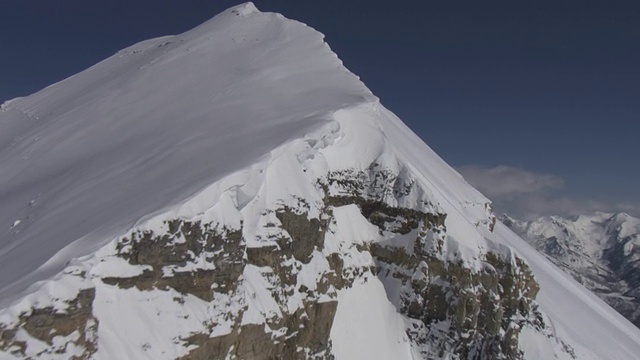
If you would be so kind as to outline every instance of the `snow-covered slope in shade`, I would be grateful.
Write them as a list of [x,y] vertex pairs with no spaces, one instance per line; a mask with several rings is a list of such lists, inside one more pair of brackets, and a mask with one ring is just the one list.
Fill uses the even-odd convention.
[[[28,97],[6,102],[0,112],[0,280],[0,356],[127,358],[173,358],[234,351],[237,356],[285,352],[290,357],[339,358],[460,358],[518,358],[520,348],[526,359],[640,359],[640,331],[556,267],[494,218],[488,201],[430,149],[345,68],[316,31],[277,14],[261,13],[250,3],[230,9],[188,33],[141,42],[83,72]],[[529,264],[541,288],[535,302],[537,286],[521,257]]]

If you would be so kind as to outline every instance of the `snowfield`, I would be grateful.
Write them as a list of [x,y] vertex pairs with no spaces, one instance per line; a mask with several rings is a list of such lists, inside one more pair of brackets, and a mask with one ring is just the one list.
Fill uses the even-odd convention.
[[[349,72],[316,30],[277,14],[260,12],[250,2],[230,9],[187,33],[144,41],[125,49],[84,71],[30,96],[3,103],[0,114],[0,310],[0,324],[15,324],[19,316],[40,305],[63,309],[80,289],[96,288],[93,300],[94,333],[53,338],[62,345],[68,339],[96,340],[95,359],[154,359],[182,357],[195,347],[171,342],[186,333],[202,331],[204,323],[215,320],[214,337],[231,333],[234,319],[241,317],[242,325],[262,324],[302,307],[307,298],[297,293],[282,303],[275,302],[272,270],[267,266],[246,265],[237,291],[217,295],[209,302],[173,289],[145,291],[133,287],[121,292],[101,279],[139,276],[153,270],[153,265],[134,265],[115,255],[124,236],[137,230],[171,231],[163,221],[174,218],[225,223],[224,234],[241,231],[243,244],[250,250],[275,246],[277,213],[264,210],[286,206],[304,208],[309,219],[323,219],[323,194],[314,183],[327,174],[348,171],[367,171],[373,163],[395,174],[412,189],[402,196],[379,195],[387,205],[446,214],[446,260],[477,270],[483,269],[482,258],[488,251],[525,258],[541,287],[536,300],[548,326],[548,334],[525,327],[518,342],[525,359],[591,359],[640,360],[640,330],[555,266],[493,217],[489,200],[472,187],[376,98],[355,75]],[[338,299],[330,337],[336,359],[416,359],[421,357],[407,337],[408,319],[398,311],[393,285],[366,274],[357,278],[351,288],[329,290],[316,300],[319,305]],[[373,242],[406,243],[417,231],[400,236],[380,232],[353,205],[335,206],[322,249],[313,250],[310,262],[294,266],[296,285],[313,291],[329,266],[325,257],[339,253],[345,268],[375,265],[371,257],[355,249]],[[207,260],[221,254],[202,252],[182,268],[163,267],[164,276],[171,277],[180,271],[215,270]],[[31,356],[54,357],[40,352],[54,345],[35,340],[22,328],[14,337],[28,343]],[[340,193],[333,183],[324,195]],[[67,355],[83,352],[66,345]],[[0,351],[1,359],[17,357]],[[178,237],[175,244],[188,241]]]

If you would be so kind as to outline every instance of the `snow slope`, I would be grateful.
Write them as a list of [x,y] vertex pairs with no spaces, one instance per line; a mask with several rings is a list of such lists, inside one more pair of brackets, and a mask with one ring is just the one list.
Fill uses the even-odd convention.
[[[0,308],[15,309],[0,314],[9,318],[20,309],[38,301],[40,295],[60,290],[61,272],[70,264],[94,273],[143,272],[112,259],[103,263],[100,254],[112,250],[117,239],[136,227],[161,228],[158,218],[211,218],[226,224],[244,224],[243,237],[249,247],[264,246],[266,236],[255,229],[271,221],[262,210],[304,198],[311,218],[320,199],[311,182],[324,174],[352,169],[365,170],[374,162],[415,181],[423,191],[384,201],[411,208],[428,202],[434,211],[446,213],[448,257],[478,269],[481,265],[480,256],[489,250],[510,254],[510,247],[529,262],[542,288],[536,300],[558,337],[572,347],[579,359],[640,359],[640,331],[552,264],[500,223],[493,229],[489,203],[380,102],[340,61],[324,42],[321,33],[278,14],[261,13],[250,3],[229,10],[185,34],[144,41],[124,50],[85,71],[30,96],[5,103],[0,112]],[[337,358],[380,356],[392,348],[407,358],[418,357],[405,342],[403,317],[395,311],[394,302],[376,277],[340,293],[332,337]],[[154,304],[143,314],[122,314],[121,321],[138,316],[148,319],[146,330],[163,327],[152,321],[154,311],[174,311],[179,318],[169,331],[177,331],[176,324],[188,328],[210,314],[198,299],[187,297],[188,306],[177,308],[154,297],[153,292],[129,291],[124,297],[114,298],[108,287],[97,287],[94,313],[100,318],[98,359],[124,355],[118,351],[145,333],[134,328],[125,337],[107,323],[117,301]],[[368,264],[371,260],[350,252],[364,234],[376,236],[353,206],[336,207],[337,230],[324,243],[343,252],[345,262]],[[243,324],[260,324],[266,314],[280,312],[277,305],[266,302],[263,268],[247,265],[243,290],[250,300]],[[549,345],[549,337],[528,329],[520,337],[526,359],[548,359],[562,354]],[[311,285],[325,264],[317,253],[300,271],[297,282]],[[185,355],[168,344],[164,349],[141,347],[125,356],[155,358],[176,350],[175,356]],[[362,332],[349,346],[338,334]],[[138,340],[162,343],[161,336],[175,336],[158,331],[157,336]],[[367,349],[366,340],[377,339]],[[379,312],[388,318],[374,318]]]
[[[141,42],[121,51],[89,69],[26,98],[11,100],[0,114],[0,201],[3,205],[0,210],[0,288],[5,299],[32,283],[57,273],[68,259],[94,251],[112,236],[132,227],[135,222],[183,201],[224,176],[253,164],[281,144],[314,132],[329,123],[332,111],[361,103],[372,102],[376,99],[357,78],[345,69],[317,32],[296,22],[286,21],[279,14],[261,14],[249,6],[226,13],[184,34]],[[72,243],[43,269],[41,265]]]

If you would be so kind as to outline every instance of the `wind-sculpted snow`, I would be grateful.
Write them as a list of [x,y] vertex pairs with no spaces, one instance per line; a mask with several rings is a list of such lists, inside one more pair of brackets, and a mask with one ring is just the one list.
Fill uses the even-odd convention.
[[[58,272],[69,258],[94,251],[115,233],[131,227],[139,220],[183,201],[226,175],[251,165],[283,143],[302,137],[326,125],[333,110],[376,99],[354,75],[348,72],[323,41],[322,35],[299,23],[285,20],[279,15],[249,11],[234,13],[227,11],[199,27],[181,35],[145,41],[126,49],[85,71],[28,97],[10,102],[0,114],[0,161],[2,165],[0,180],[0,274],[0,288],[5,298],[15,294],[34,282]],[[65,253],[49,260],[66,246]],[[31,273],[48,261],[47,266]]]
[[1,266],[0,358],[176,359],[234,358],[403,359],[640,359],[640,332],[594,298],[496,221],[489,201],[467,183],[388,110],[342,64],[314,30],[276,14],[260,13],[251,3],[233,8],[188,33],[141,42],[73,77],[33,95],[6,103],[0,113],[0,186]]

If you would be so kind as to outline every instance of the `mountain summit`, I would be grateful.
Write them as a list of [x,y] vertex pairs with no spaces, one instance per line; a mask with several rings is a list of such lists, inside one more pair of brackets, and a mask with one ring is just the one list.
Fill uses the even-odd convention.
[[553,359],[640,359],[640,331],[544,258],[493,216],[490,202],[468,184],[380,102],[341,62],[315,30],[277,14],[259,12],[250,2],[228,10],[185,34],[142,41],[74,76],[30,96],[4,103],[0,114],[0,273],[0,358],[95,359]]

